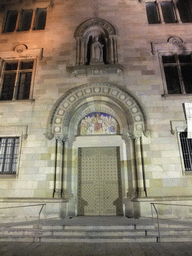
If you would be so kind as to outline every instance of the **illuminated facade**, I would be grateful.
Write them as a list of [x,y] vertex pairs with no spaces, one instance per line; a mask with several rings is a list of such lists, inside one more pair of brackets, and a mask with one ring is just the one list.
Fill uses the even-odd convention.
[[1,66],[0,101],[0,201],[8,205],[14,202],[18,204],[36,202],[55,203],[55,207],[49,208],[46,213],[61,216],[94,215],[105,215],[146,216],[150,214],[150,202],[186,202],[190,204],[192,197],[192,142],[187,136],[187,127],[182,103],[190,103],[192,99],[192,45],[191,41],[192,21],[191,3],[187,0],[183,5],[178,1],[101,0],[77,0],[31,1],[10,0],[0,4],[0,48]]

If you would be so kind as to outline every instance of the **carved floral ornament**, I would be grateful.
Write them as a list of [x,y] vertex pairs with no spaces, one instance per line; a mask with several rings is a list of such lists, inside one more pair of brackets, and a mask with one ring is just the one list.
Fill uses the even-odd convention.
[[42,59],[43,55],[43,50],[42,48],[28,49],[28,46],[24,44],[19,44],[14,47],[12,51],[0,52],[0,58],[2,58],[4,60],[9,60],[21,58],[28,59],[33,58],[33,59],[37,58]]
[[[146,119],[144,114],[140,106],[136,100],[126,91],[116,86],[111,84],[101,83],[95,83],[91,84],[86,84],[72,89],[65,95],[59,99],[53,108],[50,115],[48,122],[47,131],[45,135],[48,139],[51,139],[55,136],[67,137],[69,132],[68,128],[75,109],[78,109],[83,101],[88,98],[93,99],[94,102],[94,96],[99,96],[107,98],[112,101],[116,104],[119,104],[123,110],[125,115],[129,115],[130,121],[132,125],[133,129],[132,133],[137,134],[142,134],[143,131],[147,137],[147,128]],[[78,131],[75,133],[78,134]]]
[[151,51],[153,55],[157,54],[158,53],[177,53],[184,54],[185,52],[192,51],[192,43],[185,43],[181,38],[173,36],[172,36],[168,38],[166,42],[151,42]]

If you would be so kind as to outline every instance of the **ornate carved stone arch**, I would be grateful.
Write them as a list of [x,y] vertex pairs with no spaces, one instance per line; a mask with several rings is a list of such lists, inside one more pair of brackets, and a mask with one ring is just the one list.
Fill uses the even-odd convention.
[[76,30],[74,35],[76,39],[78,37],[83,37],[88,29],[91,27],[92,27],[96,26],[101,28],[107,31],[108,31],[109,35],[116,35],[116,33],[114,28],[110,23],[105,20],[98,18],[94,18],[87,20],[80,24]]
[[116,33],[114,27],[108,22],[102,19],[98,18],[94,18],[86,21],[81,24],[80,25],[76,30],[74,36],[76,39],[77,44],[76,45],[76,65],[88,65],[89,63],[89,44],[90,44],[93,37],[96,36],[100,37],[100,40],[104,47],[105,52],[104,61],[105,64],[116,64],[117,62],[117,50]]
[[78,110],[82,109],[80,112],[85,114],[88,113],[89,107],[95,105],[95,109],[97,110],[99,105],[101,106],[101,110],[105,108],[107,109],[111,109],[111,114],[114,110],[114,113],[119,111],[119,115],[124,116],[123,125],[125,125],[125,121],[128,127],[127,131],[133,134],[140,134],[147,131],[147,127],[146,118],[144,113],[141,107],[135,98],[126,91],[119,87],[115,85],[107,83],[93,83],[89,84],[85,84],[78,87],[72,89],[58,100],[53,107],[48,120],[46,136],[48,139],[52,139],[54,136],[59,137],[68,137],[70,128],[70,122],[75,114],[77,117]]

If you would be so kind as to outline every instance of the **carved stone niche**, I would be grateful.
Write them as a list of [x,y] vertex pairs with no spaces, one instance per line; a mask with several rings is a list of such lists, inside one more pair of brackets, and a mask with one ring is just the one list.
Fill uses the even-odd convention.
[[102,19],[91,19],[82,23],[76,30],[74,36],[76,40],[76,66],[67,66],[67,71],[71,73],[75,76],[80,75],[97,75],[109,73],[115,73],[120,74],[123,70],[123,66],[118,64],[117,45],[117,40],[116,33],[114,28],[111,24],[106,21]]

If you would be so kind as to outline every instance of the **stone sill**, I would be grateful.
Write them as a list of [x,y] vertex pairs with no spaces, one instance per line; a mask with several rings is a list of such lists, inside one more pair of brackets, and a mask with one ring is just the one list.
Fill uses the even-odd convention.
[[31,103],[35,102],[35,99],[27,99],[23,100],[0,100],[0,104],[3,103],[13,104],[18,103],[24,103],[22,102],[27,103]]
[[192,171],[184,171],[184,175],[192,175]]
[[188,97],[192,97],[192,94],[162,94],[161,96],[164,98],[171,98],[169,99],[174,98],[178,98],[181,97],[179,98]]
[[163,26],[161,25],[165,26],[163,25],[170,26],[175,26],[182,25],[182,26],[186,25],[190,26],[188,25],[192,25],[192,22],[185,22],[187,23],[181,22],[167,23],[163,23],[162,22],[153,24],[146,23],[150,26]]
[[11,173],[13,174],[9,173],[11,174],[0,174],[0,179],[15,179],[17,177],[17,173]]
[[92,65],[91,63],[91,65],[73,66],[67,66],[67,69],[66,67],[67,72],[72,73],[74,77],[79,76],[98,75],[113,74],[115,74],[120,75],[123,71],[123,66],[119,64],[96,64]]

